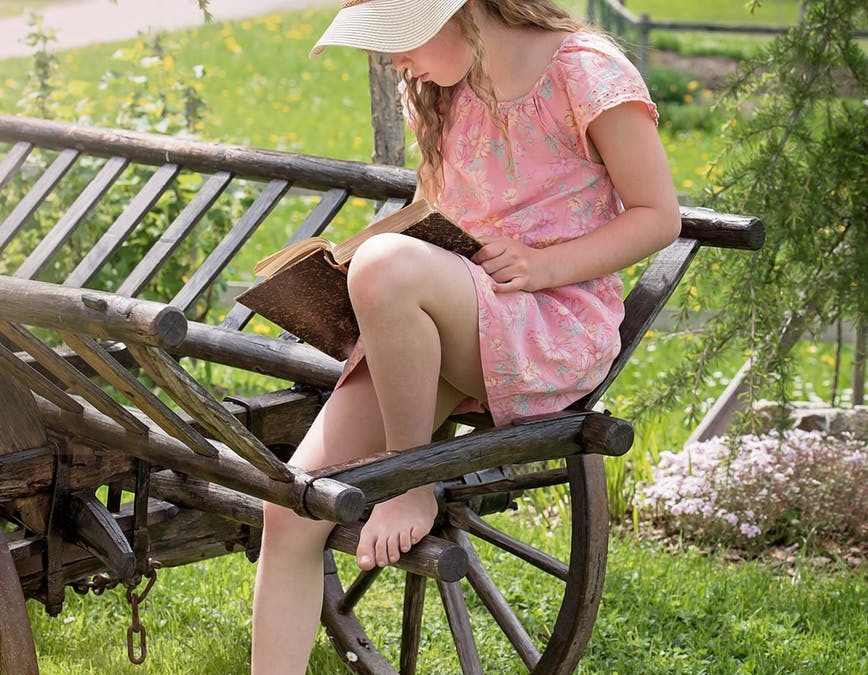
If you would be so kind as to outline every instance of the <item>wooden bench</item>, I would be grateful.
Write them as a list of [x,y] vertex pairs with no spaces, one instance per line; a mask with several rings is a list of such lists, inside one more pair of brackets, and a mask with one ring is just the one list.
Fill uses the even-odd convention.
[[[433,444],[308,473],[285,463],[340,373],[340,364],[288,335],[272,338],[245,329],[253,317],[247,308],[235,304],[220,322],[194,315],[197,301],[219,286],[236,254],[261,227],[282,227],[288,240],[325,231],[351,197],[375,202],[382,213],[401,207],[412,197],[415,178],[410,170],[0,115],[0,143],[7,144],[0,172],[0,354],[0,526],[0,674],[31,674],[38,670],[23,599],[35,598],[53,614],[60,612],[67,585],[82,590],[110,582],[101,573],[132,586],[160,565],[178,565],[235,550],[258,556],[262,498],[339,524],[328,542],[323,622],[338,652],[354,673],[416,672],[426,579],[437,585],[464,673],[490,672],[480,660],[460,579],[464,577],[519,659],[532,673],[572,673],[590,636],[601,595],[606,562],[608,515],[602,455],[623,455],[633,442],[629,423],[591,409],[619,373],[702,245],[759,249],[764,235],[758,219],[683,208],[682,237],[654,258],[627,298],[621,353],[603,384],[569,410],[493,429],[484,415],[460,418],[477,430],[457,437],[442,429]],[[409,488],[438,482],[443,516],[435,531],[395,565],[406,574],[400,646],[391,662],[367,634],[355,611],[380,572],[362,572],[345,586],[331,551],[353,552],[365,508]],[[485,517],[515,506],[517,495],[564,484],[570,498],[571,557],[565,562],[500,530]],[[479,540],[535,571],[561,598],[541,629],[528,630],[525,612],[505,599],[504,584],[478,555]],[[182,270],[185,280],[172,297],[155,298],[149,284],[186,241],[194,241],[219,199],[240,200],[233,191],[242,182],[245,207],[195,269]],[[221,400],[191,374],[190,358],[287,379],[286,387]],[[158,202],[182,180],[195,181],[203,174],[199,191],[158,226],[148,220]],[[302,189],[313,204],[299,224],[270,222],[268,215]],[[147,247],[131,270],[115,264],[117,253],[148,228]],[[121,176],[136,171],[136,192],[118,196],[111,189]],[[77,180],[83,188],[62,204],[61,187]],[[135,494],[131,503],[121,504],[122,489]],[[139,643],[129,645],[132,657],[143,657]],[[108,224],[94,235],[94,221]]]

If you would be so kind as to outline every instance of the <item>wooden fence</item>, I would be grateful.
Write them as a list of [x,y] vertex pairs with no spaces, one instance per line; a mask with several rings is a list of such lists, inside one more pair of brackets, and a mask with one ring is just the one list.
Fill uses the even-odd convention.
[[[778,34],[789,30],[790,26],[779,26],[752,24],[721,24],[685,21],[654,20],[645,12],[638,16],[630,11],[618,0],[587,0],[587,22],[601,26],[604,30],[622,37],[628,32],[636,34],[637,66],[643,77],[647,79],[650,55],[650,34],[652,30],[712,32],[748,34]],[[867,37],[868,32],[859,30],[856,37]]]

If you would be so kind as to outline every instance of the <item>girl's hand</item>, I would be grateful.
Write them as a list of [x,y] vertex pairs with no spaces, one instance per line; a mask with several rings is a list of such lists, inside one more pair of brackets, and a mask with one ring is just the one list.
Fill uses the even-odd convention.
[[540,250],[527,246],[518,240],[507,237],[499,237],[483,236],[478,239],[485,245],[472,257],[472,262],[479,264],[497,284],[493,287],[496,292],[533,291],[546,287]]

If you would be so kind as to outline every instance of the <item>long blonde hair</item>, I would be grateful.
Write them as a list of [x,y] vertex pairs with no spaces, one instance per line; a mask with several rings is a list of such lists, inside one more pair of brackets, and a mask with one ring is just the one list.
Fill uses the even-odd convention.
[[[442,87],[432,82],[421,82],[404,71],[403,75],[406,85],[406,93],[413,118],[418,146],[422,157],[417,173],[418,179],[431,191],[426,196],[430,199],[436,199],[442,189],[442,175],[440,171],[442,160],[440,141],[454,95],[460,83],[449,87]],[[582,24],[551,0],[471,0],[490,16],[510,27],[527,27],[559,32],[574,32],[583,28]],[[466,3],[455,14],[461,33],[473,50],[473,63],[467,75],[467,80],[488,111],[495,123],[506,136],[505,122],[498,109],[493,83],[489,74],[485,48],[469,7]]]

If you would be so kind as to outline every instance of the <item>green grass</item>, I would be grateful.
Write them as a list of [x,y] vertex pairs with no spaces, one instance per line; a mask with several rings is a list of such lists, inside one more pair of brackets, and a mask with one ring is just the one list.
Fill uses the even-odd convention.
[[[866,656],[860,645],[868,626],[866,574],[833,565],[833,571],[819,572],[802,560],[791,574],[777,573],[760,561],[731,565],[715,554],[706,557],[691,549],[672,556],[657,545],[628,538],[612,537],[604,596],[593,636],[577,672],[591,674],[795,673],[832,675],[864,672]],[[250,613],[254,567],[240,554],[163,571],[140,613],[148,634],[148,661],[139,668],[126,663],[125,635],[130,610],[119,590],[85,598],[70,593],[61,617],[51,619],[34,603],[30,608],[43,675],[149,675],[226,675],[248,672]],[[483,551],[500,587],[520,613],[531,633],[552,627],[551,615],[561,600],[557,586],[516,561],[499,559]],[[387,569],[360,607],[362,620],[374,640],[384,640],[386,652],[393,655],[397,647],[402,575]],[[420,660],[421,672],[444,674],[459,673],[435,588],[429,583]],[[523,673],[511,649],[469,593],[471,620],[483,629],[478,641],[486,673]],[[330,675],[345,672],[327,640],[321,635],[314,650],[310,675]],[[533,533],[534,542],[564,556],[563,527],[550,532],[539,526]],[[525,523],[500,515],[501,527],[528,529]],[[291,608],[287,608],[287,631],[292,631]]]
[[8,17],[17,16],[25,13],[31,11],[37,12],[51,5],[59,4],[64,0],[3,0],[0,4],[0,17]]

